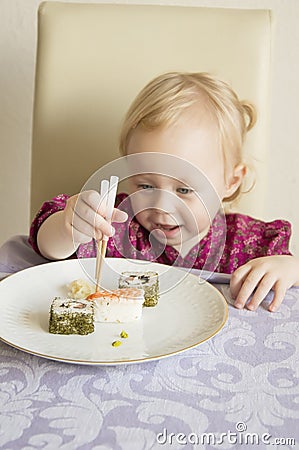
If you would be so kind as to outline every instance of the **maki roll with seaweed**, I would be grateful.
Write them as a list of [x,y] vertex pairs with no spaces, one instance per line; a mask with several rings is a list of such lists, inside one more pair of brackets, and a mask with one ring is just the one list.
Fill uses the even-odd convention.
[[94,313],[93,304],[86,300],[78,300],[67,298],[56,297],[52,302],[50,309],[49,328],[49,332],[55,334],[61,334],[68,335],[72,334],[85,335],[92,333],[94,330]]
[[149,307],[156,306],[158,302],[159,294],[159,282],[158,273],[153,271],[139,272],[130,272],[126,271],[121,273],[119,281],[119,288],[136,288],[143,289],[144,293],[144,306]]

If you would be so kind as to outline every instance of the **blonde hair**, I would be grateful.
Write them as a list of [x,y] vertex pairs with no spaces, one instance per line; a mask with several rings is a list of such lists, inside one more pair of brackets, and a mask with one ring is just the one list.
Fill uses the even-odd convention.
[[[190,73],[170,72],[156,77],[143,88],[132,103],[125,117],[121,131],[120,140],[120,152],[125,156],[130,137],[135,128],[141,126],[148,130],[171,125],[176,122],[184,111],[197,104],[204,105],[212,114],[216,121],[219,132],[220,140],[224,157],[225,166],[234,159],[234,164],[244,163],[242,149],[246,134],[254,125],[256,121],[256,110],[250,102],[239,100],[237,95],[229,85],[208,73]],[[232,196],[224,201],[231,201],[237,198],[241,192],[242,184]]]

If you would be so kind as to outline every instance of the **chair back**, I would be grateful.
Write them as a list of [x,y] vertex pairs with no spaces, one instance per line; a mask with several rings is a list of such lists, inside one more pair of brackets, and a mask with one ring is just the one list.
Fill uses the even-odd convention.
[[94,171],[111,160],[119,157],[118,140],[121,123],[125,113],[134,97],[146,83],[159,74],[170,71],[197,71],[210,72],[230,83],[241,99],[249,99],[257,106],[258,122],[247,138],[246,151],[255,161],[257,183],[252,192],[243,196],[238,207],[241,211],[263,217],[264,197],[267,169],[269,93],[271,54],[271,16],[268,10],[243,10],[174,6],[91,4],[45,2],[40,5],[38,16],[38,36],[33,123],[32,155],[31,214],[35,214],[42,202],[60,193],[74,194],[80,191],[85,182]]

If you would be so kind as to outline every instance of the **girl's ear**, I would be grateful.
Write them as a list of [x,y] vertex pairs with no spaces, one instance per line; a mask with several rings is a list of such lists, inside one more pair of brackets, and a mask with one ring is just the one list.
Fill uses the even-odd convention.
[[226,186],[225,198],[228,198],[232,196],[236,191],[240,185],[246,174],[247,170],[246,166],[243,164],[237,164],[239,165],[235,166],[227,181]]

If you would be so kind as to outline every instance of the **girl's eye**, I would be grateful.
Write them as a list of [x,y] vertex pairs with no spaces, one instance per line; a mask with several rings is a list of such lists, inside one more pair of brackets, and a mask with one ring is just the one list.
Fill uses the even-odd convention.
[[153,186],[146,184],[139,184],[138,187],[140,189],[146,190],[149,189],[153,189]]
[[177,192],[184,195],[189,194],[191,194],[193,191],[193,189],[189,188],[179,188],[178,187]]

